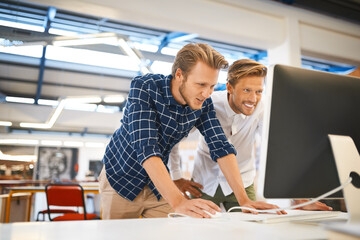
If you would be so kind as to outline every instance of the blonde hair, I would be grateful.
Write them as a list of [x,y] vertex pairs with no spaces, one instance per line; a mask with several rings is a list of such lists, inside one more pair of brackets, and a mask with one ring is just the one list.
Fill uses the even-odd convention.
[[234,87],[239,81],[241,79],[248,76],[254,76],[265,77],[267,73],[267,67],[262,64],[253,60],[249,59],[242,59],[235,61],[229,68],[227,78],[227,82],[231,84]]
[[177,70],[179,68],[181,69],[183,74],[186,78],[188,74],[196,64],[199,60],[206,64],[210,67],[216,69],[225,69],[228,67],[228,63],[225,59],[223,55],[222,55],[210,46],[210,45],[202,43],[190,43],[186,45],[181,49],[180,49],[176,56],[175,60],[172,67],[172,76],[174,77]]

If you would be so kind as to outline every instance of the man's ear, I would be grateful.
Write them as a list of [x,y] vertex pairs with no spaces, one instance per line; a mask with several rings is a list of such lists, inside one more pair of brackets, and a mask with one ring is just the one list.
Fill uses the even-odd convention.
[[232,85],[228,82],[227,81],[226,86],[227,91],[229,94],[233,94],[234,89]]
[[176,68],[178,69],[176,70],[174,78],[177,80],[180,80],[181,81],[183,77],[182,70],[180,68]]

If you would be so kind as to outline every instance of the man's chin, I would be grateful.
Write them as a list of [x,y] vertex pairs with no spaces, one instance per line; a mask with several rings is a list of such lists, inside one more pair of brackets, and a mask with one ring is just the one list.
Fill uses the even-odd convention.
[[242,113],[246,116],[251,116],[252,115],[254,111],[247,111]]

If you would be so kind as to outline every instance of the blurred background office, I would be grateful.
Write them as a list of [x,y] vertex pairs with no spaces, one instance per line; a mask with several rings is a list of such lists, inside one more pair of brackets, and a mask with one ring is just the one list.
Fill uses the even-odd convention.
[[[169,74],[174,57],[180,48],[190,42],[206,42],[223,54],[230,63],[241,58],[251,58],[268,66],[278,63],[336,73],[359,76],[360,54],[360,2],[355,0],[292,1],[248,0],[196,0],[172,1],[156,0],[151,1],[137,0],[127,1],[121,0],[43,1],[4,1],[0,1],[0,181],[16,180],[45,181],[95,181],[102,166],[101,161],[107,144],[112,134],[119,126],[131,79],[136,76],[150,72]],[[180,145],[184,177],[190,178],[198,134],[194,133]],[[226,70],[220,73],[217,90],[225,89]]]

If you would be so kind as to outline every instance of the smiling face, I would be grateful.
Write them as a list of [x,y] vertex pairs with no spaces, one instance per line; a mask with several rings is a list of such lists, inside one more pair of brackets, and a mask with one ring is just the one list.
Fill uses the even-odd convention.
[[242,78],[237,82],[235,86],[233,86],[229,83],[227,83],[228,98],[229,104],[233,111],[239,114],[241,113],[249,117],[254,111],[262,96],[264,80],[264,77],[256,76],[247,76]]
[[181,69],[177,69],[175,76],[179,83],[178,94],[174,92],[173,94],[177,102],[183,105],[188,105],[191,109],[196,110],[201,109],[202,105],[207,98],[209,98],[213,91],[218,79],[219,70],[210,67],[199,60],[187,76],[182,75]]

